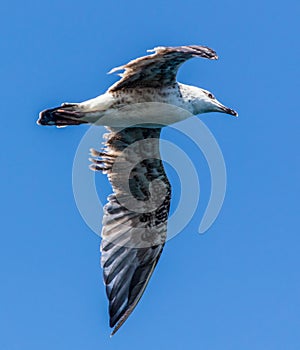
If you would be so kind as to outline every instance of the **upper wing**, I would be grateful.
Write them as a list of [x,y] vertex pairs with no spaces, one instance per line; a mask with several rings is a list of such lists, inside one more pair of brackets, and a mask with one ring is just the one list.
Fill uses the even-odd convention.
[[108,90],[112,92],[123,89],[138,87],[151,87],[155,88],[163,86],[168,86],[174,84],[176,81],[176,76],[178,69],[182,63],[193,57],[201,57],[211,59],[218,59],[216,52],[209,48],[204,46],[188,45],[190,46],[168,47],[157,47],[150,51],[154,51],[154,54],[138,58],[122,66],[114,68],[109,72],[112,73],[121,70],[125,70],[125,73],[118,74],[123,78],[115,84]]
[[109,300],[110,327],[115,327],[112,334],[114,334],[126,320],[137,304],[143,293],[160,256],[166,239],[167,221],[170,205],[171,189],[163,167],[159,152],[159,137],[161,129],[141,128],[127,128],[115,133],[110,133],[103,152],[92,151],[93,159],[92,169],[101,170],[108,174],[108,178],[112,185],[114,193],[108,197],[109,201],[104,209],[101,250],[102,254],[101,258],[107,295]]

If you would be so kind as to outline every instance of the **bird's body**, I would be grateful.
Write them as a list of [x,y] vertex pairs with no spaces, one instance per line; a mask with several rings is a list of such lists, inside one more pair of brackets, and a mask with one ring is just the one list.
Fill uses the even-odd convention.
[[179,83],[176,83],[171,86],[157,88],[147,87],[128,88],[120,91],[109,91],[97,97],[80,103],[74,104],[64,103],[56,112],[60,112],[60,125],[54,119],[46,123],[61,126],[69,125],[72,119],[76,124],[80,118],[81,123],[88,123],[106,126],[117,127],[141,126],[168,125],[181,121],[193,115],[204,113],[209,111],[207,104],[210,100],[208,97],[209,92],[200,88]]
[[[85,111],[85,115],[81,120],[99,125],[117,127],[126,127],[136,125],[142,126],[153,125],[168,125],[185,119],[193,114],[194,110],[191,100],[194,98],[189,92],[185,85],[181,84],[176,84],[175,86],[169,87],[163,87],[159,89],[144,87],[146,88],[130,88],[123,92],[118,91],[114,92],[108,91],[106,93],[95,98],[76,105],[76,109],[81,109]],[[141,114],[143,118],[141,121]]]
[[114,69],[113,71],[125,70],[121,79],[108,89],[104,94],[81,103],[65,103],[58,107],[41,112],[38,123],[42,125],[55,125],[59,127],[87,123],[106,126],[109,130],[105,147],[101,152],[92,150],[91,169],[106,172],[114,192],[108,198],[108,202],[104,209],[101,250],[102,254],[101,263],[104,273],[104,280],[109,301],[110,327],[114,327],[113,335],[126,320],[140,299],[157,263],[166,240],[168,218],[171,196],[171,187],[163,167],[159,152],[159,138],[162,127],[185,119],[193,115],[215,111],[237,116],[235,111],[222,105],[211,93],[203,89],[178,83],[176,79],[177,70],[183,62],[193,57],[202,57],[217,60],[216,52],[206,47],[193,45],[176,47],[157,47],[154,54],[136,59],[123,66]]

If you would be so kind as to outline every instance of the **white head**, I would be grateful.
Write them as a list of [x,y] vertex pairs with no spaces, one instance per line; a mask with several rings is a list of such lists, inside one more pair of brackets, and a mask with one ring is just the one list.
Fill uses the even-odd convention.
[[212,112],[219,112],[229,114],[234,116],[238,116],[238,113],[234,110],[223,105],[216,99],[212,93],[208,91],[201,88],[196,88],[193,92],[193,97],[191,102],[193,106],[195,115],[198,114]]

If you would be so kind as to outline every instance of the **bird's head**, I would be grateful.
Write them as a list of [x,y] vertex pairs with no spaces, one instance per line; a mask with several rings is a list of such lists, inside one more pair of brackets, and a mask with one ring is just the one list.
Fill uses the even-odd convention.
[[212,112],[219,112],[229,114],[237,117],[238,113],[234,110],[225,106],[218,101],[212,93],[206,90],[199,88],[198,87],[196,92],[195,90],[195,99],[193,99],[194,114],[198,114]]

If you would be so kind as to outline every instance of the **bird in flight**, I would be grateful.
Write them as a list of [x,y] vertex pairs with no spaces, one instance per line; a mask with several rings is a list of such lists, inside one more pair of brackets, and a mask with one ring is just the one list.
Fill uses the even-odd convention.
[[163,127],[185,119],[193,115],[210,112],[219,112],[237,116],[237,112],[221,104],[212,93],[201,88],[182,84],[176,81],[177,71],[184,62],[194,57],[200,57],[214,60],[218,58],[214,50],[204,46],[191,45],[175,47],[157,47],[152,50],[153,54],[138,58],[122,66],[115,68],[110,72],[125,71],[120,74],[121,79],[114,84],[103,94],[95,98],[79,103],[64,103],[60,106],[42,111],[39,116],[38,124],[49,126],[54,125],[60,127],[71,125],[90,124],[103,125],[110,131],[105,136],[107,142],[101,151],[91,150],[91,169],[106,173],[114,191],[108,198],[108,202],[104,208],[101,249],[101,262],[109,305],[110,327],[113,327],[112,335],[122,326],[139,301],[147,285],[162,252],[167,236],[167,225],[171,196],[171,187],[164,169],[159,150],[159,138]]

